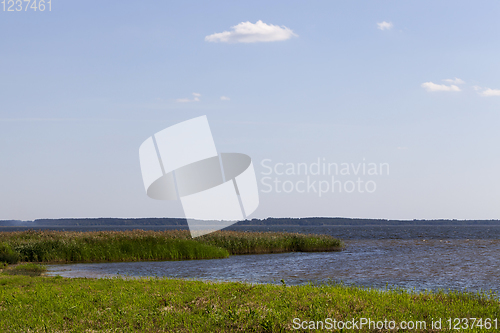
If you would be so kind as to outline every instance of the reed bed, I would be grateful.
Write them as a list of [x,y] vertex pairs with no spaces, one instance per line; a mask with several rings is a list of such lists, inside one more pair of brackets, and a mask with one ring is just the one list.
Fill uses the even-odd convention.
[[120,232],[109,231],[103,232],[72,232],[50,231],[31,231],[0,233],[0,241],[3,247],[11,250],[17,254],[17,261],[32,262],[101,262],[124,261],[163,260],[178,260],[223,258],[229,256],[228,250],[187,239],[188,234],[183,232],[160,232],[135,230]]
[[342,241],[327,235],[319,235],[281,232],[247,232],[225,231],[219,231],[196,238],[200,242],[224,248],[228,250],[230,254],[248,254],[269,253],[292,252],[315,252],[340,251],[344,246]]
[[78,232],[54,231],[38,231],[30,230],[19,232],[0,232],[0,262],[15,263],[19,261],[28,262],[100,262],[123,261],[164,260],[177,260],[223,258],[233,254],[272,253],[296,251],[334,251],[341,250],[344,245],[341,241],[329,236],[319,235],[306,235],[294,233],[254,232],[243,232],[221,231],[192,239],[188,231],[183,230],[163,231],[146,231],[142,230],[118,231]]

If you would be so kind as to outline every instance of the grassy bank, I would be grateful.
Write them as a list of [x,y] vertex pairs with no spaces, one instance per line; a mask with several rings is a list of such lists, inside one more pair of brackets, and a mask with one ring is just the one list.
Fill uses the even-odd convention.
[[[489,296],[458,293],[412,293],[395,290],[382,291],[340,286],[304,286],[252,285],[241,283],[214,283],[168,279],[141,279],[133,280],[111,279],[68,279],[57,277],[35,277],[6,275],[4,271],[0,276],[0,332],[100,331],[117,332],[128,331],[155,332],[161,331],[178,332],[277,332],[294,330],[293,318],[298,318],[302,321],[314,321],[316,325],[327,318],[344,321],[369,317],[373,321],[394,320],[399,326],[402,321],[425,321],[426,329],[410,330],[416,332],[438,332],[431,329],[431,321],[442,317],[443,328],[447,327],[447,318],[484,318],[500,318],[500,303]],[[499,330],[493,328],[468,330],[472,332],[493,332]],[[390,330],[371,330],[364,328],[360,332],[385,332]]]
[[339,250],[343,246],[342,242],[329,236],[317,235],[306,235],[290,233],[259,233],[220,231],[199,238],[191,239],[188,231],[145,231],[141,230],[125,231],[79,232],[48,231],[30,231],[18,232],[0,232],[0,262],[14,263],[19,261],[30,262],[95,262],[118,261],[161,260],[176,260],[222,258],[235,254],[270,253],[298,251],[328,251]]

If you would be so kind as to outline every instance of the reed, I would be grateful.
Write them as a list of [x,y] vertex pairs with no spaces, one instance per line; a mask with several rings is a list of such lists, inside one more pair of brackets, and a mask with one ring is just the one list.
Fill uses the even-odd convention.
[[197,238],[197,241],[227,249],[232,254],[245,254],[268,253],[293,252],[316,252],[337,251],[341,250],[344,246],[343,242],[330,236],[281,232],[247,232],[225,231],[219,231]]
[[0,233],[0,242],[16,252],[19,261],[30,262],[100,262],[123,261],[166,260],[179,260],[221,258],[229,256],[228,250],[187,239],[183,233],[172,232],[167,234],[148,231],[135,230],[122,232],[71,232],[49,231],[28,231],[22,232]]
[[246,254],[271,253],[297,251],[334,251],[341,250],[344,245],[341,241],[329,236],[319,235],[307,235],[292,233],[254,232],[242,232],[220,231],[196,238],[191,240],[189,232],[184,230],[164,231],[146,231],[142,230],[122,231],[77,232],[55,231],[36,231],[31,230],[19,232],[0,232],[0,261],[14,263],[18,261],[29,262],[98,262],[121,261],[166,260],[177,260],[223,258],[233,254]]

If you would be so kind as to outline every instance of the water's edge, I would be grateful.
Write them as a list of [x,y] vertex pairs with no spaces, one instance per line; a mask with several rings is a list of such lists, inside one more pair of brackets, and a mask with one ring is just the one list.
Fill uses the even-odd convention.
[[344,240],[346,247],[342,252],[296,252],[288,253],[233,256],[224,259],[154,262],[134,262],[48,265],[48,275],[60,275],[66,277],[91,277],[95,278],[119,276],[140,277],[164,277],[209,280],[216,281],[241,281],[253,283],[276,283],[283,279],[289,285],[308,283],[339,282],[369,287],[384,288],[388,285],[407,289],[428,290],[448,289],[473,291],[488,290],[499,292],[500,270],[500,226],[406,227],[382,226],[312,227],[271,227],[267,226],[245,227],[240,226],[227,229],[243,231],[279,231],[328,234]]

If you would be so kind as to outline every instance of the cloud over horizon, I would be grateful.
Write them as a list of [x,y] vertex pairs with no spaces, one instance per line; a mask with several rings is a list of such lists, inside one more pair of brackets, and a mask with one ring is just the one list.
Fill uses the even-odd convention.
[[231,27],[231,31],[226,31],[209,35],[205,37],[205,41],[210,42],[239,43],[271,42],[276,41],[282,41],[287,40],[293,37],[298,37],[289,27],[267,24],[259,20],[255,24],[248,21],[247,22],[243,22]]

